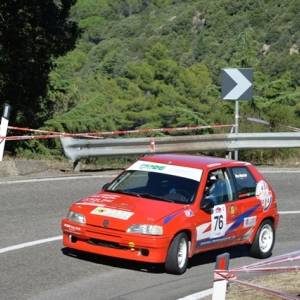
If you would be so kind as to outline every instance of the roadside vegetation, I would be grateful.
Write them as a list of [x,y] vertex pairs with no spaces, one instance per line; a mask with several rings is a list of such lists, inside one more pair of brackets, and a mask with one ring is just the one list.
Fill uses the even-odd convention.
[[[299,54],[300,36],[299,10],[300,0],[236,0],[162,0],[88,0],[68,1],[64,0],[53,3],[67,3],[71,10],[67,25],[78,26],[73,36],[76,40],[70,38],[60,42],[67,47],[55,48],[47,84],[40,95],[23,94],[17,100],[23,104],[23,110],[15,103],[16,99],[2,92],[1,101],[10,103],[15,113],[10,125],[73,133],[193,126],[219,124],[234,124],[235,102],[221,100],[221,68],[254,68],[254,96],[252,101],[240,101],[239,115],[269,122],[269,126],[240,118],[238,132],[273,132],[292,131],[300,126],[300,58]],[[63,159],[63,152],[59,139],[16,141],[7,143],[7,154],[14,157]],[[282,161],[296,161],[300,150],[280,150],[280,144],[278,150],[240,151],[240,159],[266,164]],[[130,135],[130,137],[203,134],[229,132],[229,127],[188,131],[175,131]],[[0,87],[9,84],[0,69]],[[37,93],[37,86],[32,84],[25,87]],[[19,45],[20,52],[26,50],[29,44]],[[125,138],[129,135],[114,135],[104,137]],[[98,164],[96,159],[88,159],[87,163]],[[223,157],[224,153],[205,153]],[[10,131],[10,135],[15,135],[16,131]],[[2,23],[2,32],[4,27],[8,23]],[[26,105],[34,101],[36,105]],[[33,120],[32,115],[38,117]]]

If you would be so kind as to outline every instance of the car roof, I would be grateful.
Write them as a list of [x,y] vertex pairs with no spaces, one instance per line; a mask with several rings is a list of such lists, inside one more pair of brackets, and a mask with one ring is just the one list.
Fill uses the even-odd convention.
[[202,156],[187,154],[155,154],[140,158],[140,160],[151,162],[155,162],[159,163],[176,165],[203,169],[208,168],[213,166],[244,165],[249,163],[224,158],[207,156]]

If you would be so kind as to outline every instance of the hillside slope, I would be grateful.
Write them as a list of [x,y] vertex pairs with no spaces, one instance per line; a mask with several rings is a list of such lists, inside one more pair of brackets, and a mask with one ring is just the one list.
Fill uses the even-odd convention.
[[[240,101],[240,115],[271,121],[272,130],[283,130],[278,124],[299,126],[300,104],[300,58],[299,54],[300,36],[300,0],[239,0],[235,1],[225,0],[128,0],[124,1],[112,0],[79,0],[72,11],[72,16],[85,31],[75,50],[57,60],[57,68],[51,74],[51,88],[47,96],[56,103],[53,119],[46,121],[44,129],[68,132],[88,132],[218,124],[234,124],[234,101],[221,101],[221,68],[254,68],[254,96],[252,101]],[[241,120],[240,131],[260,131],[269,129],[257,123],[251,123]],[[195,134],[205,134],[208,130],[200,130]],[[46,146],[57,148],[58,144]]]

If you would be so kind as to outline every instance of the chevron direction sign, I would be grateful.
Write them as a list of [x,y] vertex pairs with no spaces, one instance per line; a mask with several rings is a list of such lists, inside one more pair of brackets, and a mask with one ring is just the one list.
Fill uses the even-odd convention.
[[237,68],[239,69],[231,68],[222,69],[222,80],[221,95],[223,100],[252,100],[253,94],[253,69],[249,68]]

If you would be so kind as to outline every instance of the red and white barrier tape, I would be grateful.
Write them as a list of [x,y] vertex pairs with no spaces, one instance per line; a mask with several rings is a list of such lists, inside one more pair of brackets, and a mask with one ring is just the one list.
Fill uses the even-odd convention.
[[[32,135],[33,136],[11,136],[1,137],[0,135],[0,139],[13,140],[23,140],[36,139],[40,139],[57,138],[63,136],[67,137],[71,135],[66,134],[56,135],[52,134],[54,135],[40,135],[36,136]],[[104,138],[102,137],[88,136],[84,136],[86,137],[95,139]]]
[[263,266],[267,266],[272,264],[276,264],[285,262],[289,262],[300,259],[300,250],[293,252],[277,256],[273,258],[263,261],[251,264],[246,266],[234,268],[230,269],[227,273],[227,275],[224,271],[219,273],[217,269],[214,276],[220,280],[220,278],[224,279],[224,278],[232,282],[247,286],[260,291],[271,295],[276,296],[282,299],[295,300],[299,300],[300,298],[296,296],[291,295],[275,290],[254,284],[238,280],[234,274],[231,274],[231,272],[238,273],[272,273],[281,272],[300,271],[300,266],[292,266],[270,267],[261,267]]
[[244,269],[234,270],[235,273],[266,273],[283,272],[300,271],[300,266],[294,266],[288,267],[282,266],[282,267],[264,268],[248,268]]
[[250,268],[251,269],[255,269],[258,267],[265,266],[273,264],[291,261],[298,260],[300,259],[300,250],[286,254],[281,255],[267,260],[251,264],[246,266],[230,269],[230,272],[238,272],[236,271],[243,272],[248,272]]
[[[248,117],[242,116],[238,116],[238,118],[240,118],[244,120],[251,121],[257,123],[263,124],[264,125],[268,125],[269,127],[270,123],[270,122],[259,119]],[[300,128],[296,128],[291,126],[281,125],[278,126],[283,127],[289,129],[290,129],[297,132],[300,131]]]
[[107,135],[121,134],[138,133],[147,133],[154,132],[173,131],[191,130],[204,129],[210,129],[215,128],[230,127],[235,126],[234,124],[231,124],[227,125],[218,125],[196,126],[192,126],[173,128],[166,128],[150,129],[130,130],[116,131],[102,132],[82,133],[74,134],[57,132],[55,131],[38,130],[26,128],[8,126],[8,129],[10,129],[22,131],[39,132],[51,134],[62,135],[82,136]]
[[224,280],[224,279],[228,280],[235,279],[236,277],[236,275],[226,270],[215,270],[214,275],[214,280]]
[[[35,139],[39,139],[56,138],[61,136],[58,135],[44,135],[40,136],[9,136],[3,137],[7,140],[24,140]],[[2,137],[0,137],[0,138],[4,138]]]
[[[97,138],[103,138],[100,136],[107,135],[113,135],[139,133],[148,133],[155,132],[174,131],[192,130],[203,129],[209,129],[227,127],[233,127],[237,125],[232,124],[227,125],[217,125],[197,126],[193,126],[174,128],[166,128],[152,129],[130,130],[117,131],[105,132],[79,133],[71,134],[73,133],[65,133],[53,131],[42,130],[26,128],[12,126],[8,126],[8,129],[13,130],[32,132],[44,133],[47,135],[25,136],[0,136],[0,139],[13,140],[43,139],[62,137],[74,137]],[[155,153],[155,144],[153,150]]]

